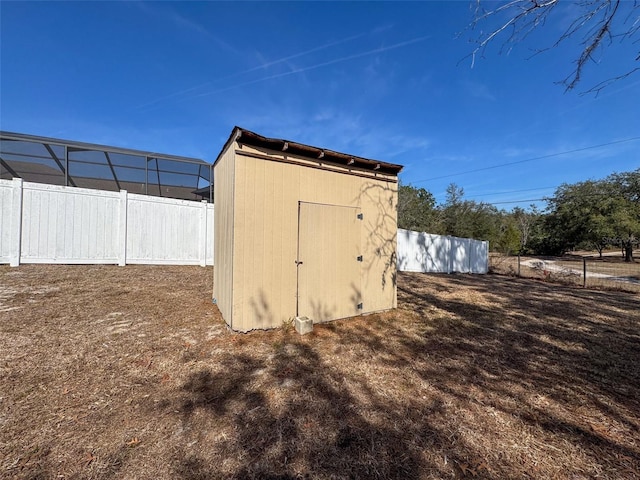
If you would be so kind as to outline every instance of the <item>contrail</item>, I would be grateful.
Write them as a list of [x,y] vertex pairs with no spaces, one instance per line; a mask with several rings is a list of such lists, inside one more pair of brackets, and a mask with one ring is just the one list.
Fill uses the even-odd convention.
[[290,71],[236,84],[231,86],[195,95],[192,98],[207,96],[241,87],[258,83],[269,80],[297,74],[331,65],[342,62],[358,58],[399,48],[422,41],[430,37],[430,35],[419,37],[392,45],[371,50],[347,56],[310,66],[297,69]]
[[205,82],[205,83],[169,94],[155,99],[143,104],[139,105],[134,108],[141,109],[161,102],[172,98],[177,97],[190,92],[206,86],[210,86],[211,82]]
[[235,77],[265,68],[297,58],[338,45],[357,39],[366,35],[364,32],[341,40],[336,41],[298,53],[256,66],[218,79],[221,80]]
[[[237,77],[259,70],[268,68],[274,65],[281,63],[329,48],[346,43],[366,35],[365,32],[335,41],[301,52],[284,57],[244,70],[218,78],[214,81],[219,81]],[[213,80],[205,83],[166,95],[137,106],[136,109],[141,109],[181,95],[185,94],[203,87],[211,85]]]

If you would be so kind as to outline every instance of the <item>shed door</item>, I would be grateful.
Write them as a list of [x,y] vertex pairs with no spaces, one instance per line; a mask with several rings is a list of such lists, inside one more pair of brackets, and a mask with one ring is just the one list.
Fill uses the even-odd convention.
[[362,264],[360,242],[360,230],[362,221],[358,217],[360,213],[360,208],[299,202],[298,247],[298,298],[297,315],[311,318],[315,323],[353,316],[361,313],[362,305],[360,280]]

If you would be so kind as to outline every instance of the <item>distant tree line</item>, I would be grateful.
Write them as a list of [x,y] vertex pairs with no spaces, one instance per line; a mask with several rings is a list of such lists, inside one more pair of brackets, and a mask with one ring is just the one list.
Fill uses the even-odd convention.
[[400,185],[398,203],[398,228],[438,234],[472,238],[489,241],[491,250],[509,254],[559,255],[576,249],[597,250],[601,256],[604,249],[610,247],[618,247],[627,262],[633,261],[633,251],[640,243],[640,168],[634,171],[613,174],[603,179],[560,185],[552,196],[545,199],[547,207],[541,210],[532,205],[527,209],[517,207],[509,211],[497,208],[491,204],[465,199],[463,189],[455,184],[448,185],[445,203],[436,204],[435,198],[428,190],[408,185]]

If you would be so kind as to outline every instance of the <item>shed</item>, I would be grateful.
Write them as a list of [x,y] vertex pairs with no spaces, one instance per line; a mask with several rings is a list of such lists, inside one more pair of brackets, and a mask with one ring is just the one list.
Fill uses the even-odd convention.
[[396,253],[398,174],[403,166],[359,157],[290,141],[265,137],[236,126],[214,163],[215,238],[213,298],[230,329],[241,331],[279,327],[296,316],[306,316],[316,323],[396,308]]

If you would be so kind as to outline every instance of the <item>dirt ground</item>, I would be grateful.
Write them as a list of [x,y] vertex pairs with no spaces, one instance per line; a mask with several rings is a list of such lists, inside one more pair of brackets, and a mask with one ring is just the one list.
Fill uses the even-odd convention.
[[583,290],[539,281],[497,276],[399,274],[399,310],[316,326],[312,334],[301,337],[290,329],[236,335],[228,331],[211,299],[212,269],[199,267],[22,265],[18,268],[0,267],[0,478],[77,478],[206,479],[210,478],[331,479],[363,478],[586,479],[640,479],[640,296],[631,293]]

